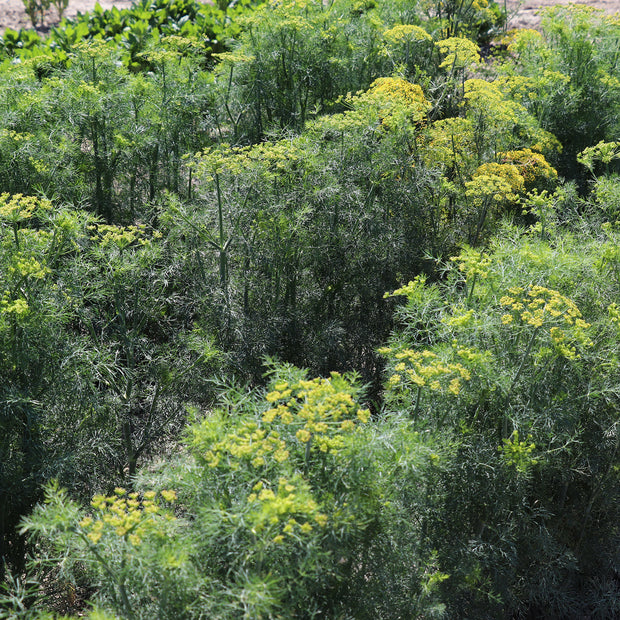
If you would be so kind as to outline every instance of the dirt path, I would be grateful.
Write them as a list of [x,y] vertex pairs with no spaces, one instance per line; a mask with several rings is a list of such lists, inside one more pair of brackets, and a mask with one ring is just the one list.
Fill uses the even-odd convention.
[[610,14],[616,13],[620,13],[620,0],[604,0],[573,2],[569,0],[561,0],[557,1],[549,0],[507,0],[507,7],[510,21],[509,24],[511,28],[536,28],[540,22],[540,18],[537,14],[540,8],[557,5],[574,3],[583,4],[603,10]]
[[[554,1],[550,0],[507,0],[507,6],[510,17],[510,26],[518,28],[535,28],[540,20],[536,13],[540,7],[551,6],[558,4],[568,4],[569,0]],[[15,29],[32,27],[25,12],[23,0],[0,0],[0,33],[8,27]],[[65,16],[74,16],[79,12],[85,12],[92,9],[95,5],[96,0],[70,0]],[[584,4],[605,10],[609,13],[620,13],[620,0],[597,0],[581,2]],[[113,6],[120,8],[126,8],[132,5],[131,0],[99,0],[102,7],[107,10]],[[45,22],[45,29],[58,23],[58,16],[54,9],[51,9]]]
[[[7,28],[11,28],[17,30],[21,28],[31,28],[32,25],[24,9],[24,4],[22,0],[0,0],[0,32],[2,32]],[[69,0],[68,7],[65,12],[65,16],[70,17],[74,16],[79,12],[83,13],[93,9],[97,0]],[[119,9],[131,7],[132,0],[98,0],[103,9],[109,9],[116,5]],[[45,28],[55,25],[58,21],[58,14],[54,8],[50,8],[48,15],[44,23]]]

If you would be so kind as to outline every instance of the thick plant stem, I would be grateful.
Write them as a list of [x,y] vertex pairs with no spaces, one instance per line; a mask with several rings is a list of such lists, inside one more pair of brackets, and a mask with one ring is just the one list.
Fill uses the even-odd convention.
[[416,400],[413,413],[411,417],[416,418],[419,411],[420,402],[421,398],[422,387],[418,386],[416,397]]
[[467,303],[468,307],[471,302],[477,278],[477,273],[474,273],[471,284],[469,288],[468,294],[467,297]]

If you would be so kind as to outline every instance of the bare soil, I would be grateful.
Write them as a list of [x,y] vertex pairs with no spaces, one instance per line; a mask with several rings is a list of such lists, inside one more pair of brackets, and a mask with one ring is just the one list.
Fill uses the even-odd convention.
[[[23,0],[0,0],[0,32],[2,32],[7,28],[18,30],[21,28],[33,28],[30,20],[25,11]],[[78,12],[84,13],[93,9],[97,0],[69,0],[68,6],[64,13],[65,17],[72,17],[76,16]],[[58,14],[55,8],[51,7],[47,15],[42,28],[36,28],[40,31],[45,32],[52,26],[56,25],[59,21]],[[105,9],[109,9],[115,6],[120,9],[129,7],[133,4],[131,0],[99,0],[99,4]]]
[[[561,4],[570,4],[569,0],[554,1],[550,0],[506,0],[510,20],[509,25],[514,28],[536,28],[540,22],[538,12],[540,8]],[[24,8],[23,0],[0,0],[0,34],[7,28],[18,29],[32,27]],[[68,7],[65,12],[66,17],[73,17],[79,12],[83,13],[94,8],[96,0],[69,0]],[[620,0],[588,0],[580,3],[601,9],[611,14],[620,12]],[[131,7],[131,0],[98,0],[104,9],[108,9],[114,6],[121,8]],[[49,11],[43,26],[39,30],[44,32],[58,23],[58,15],[54,8]]]
[[535,29],[540,25],[540,19],[539,12],[541,8],[550,7],[556,5],[569,4],[573,3],[578,4],[582,4],[603,10],[609,14],[620,13],[620,0],[602,0],[574,2],[567,0],[554,1],[550,0],[509,0],[506,2],[509,18],[509,26],[512,28],[530,28]]

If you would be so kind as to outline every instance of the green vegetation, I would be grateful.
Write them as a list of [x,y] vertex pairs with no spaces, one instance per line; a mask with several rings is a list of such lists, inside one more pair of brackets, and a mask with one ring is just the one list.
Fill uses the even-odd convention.
[[620,70],[617,63],[620,20],[583,7],[556,7],[546,12],[541,31],[505,32],[501,5],[491,2],[313,0],[201,4],[188,0],[141,0],[125,11],[100,9],[63,22],[43,39],[33,31],[7,31],[0,42],[0,615],[9,618],[383,618],[610,618],[620,615],[619,355],[620,345]]

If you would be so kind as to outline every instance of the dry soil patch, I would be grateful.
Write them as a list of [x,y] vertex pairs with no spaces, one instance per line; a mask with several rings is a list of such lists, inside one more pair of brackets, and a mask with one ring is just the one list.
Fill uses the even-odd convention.
[[[568,0],[553,1],[549,0],[508,0],[507,5],[510,18],[509,26],[517,28],[536,28],[541,21],[538,12],[541,7],[551,6],[559,4],[570,4]],[[0,33],[8,27],[15,29],[32,27],[25,12],[22,0],[0,0]],[[79,12],[83,13],[94,8],[96,0],[69,0],[69,4],[65,14],[70,17],[75,15]],[[604,10],[609,13],[615,13],[620,12],[620,0],[599,0],[595,1],[587,1],[580,3]],[[120,8],[131,7],[131,0],[99,0],[102,7],[107,10],[113,6]],[[43,31],[58,23],[58,14],[51,8],[43,28]]]

